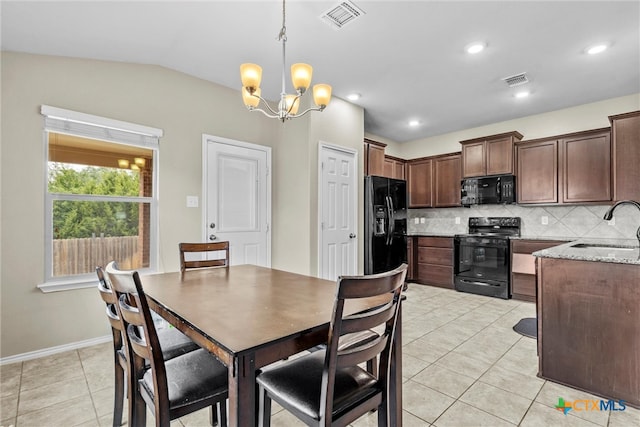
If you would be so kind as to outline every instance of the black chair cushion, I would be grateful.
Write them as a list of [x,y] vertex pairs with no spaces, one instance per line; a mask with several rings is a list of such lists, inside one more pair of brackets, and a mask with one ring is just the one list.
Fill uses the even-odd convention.
[[[314,419],[319,420],[320,404],[320,394],[325,355],[326,351],[322,350],[277,365],[266,369],[258,375],[257,381],[268,393],[271,398],[283,406],[292,408]],[[354,403],[368,398],[374,394],[380,392],[376,379],[365,370],[356,366],[352,367],[338,368],[335,379],[333,412],[334,416],[338,416],[348,407]]]
[[201,348],[194,342],[192,340],[177,329],[173,327],[169,327],[167,328],[157,330],[158,337],[165,361]]
[[[170,409],[178,408],[222,393],[226,393],[228,380],[228,369],[210,353],[204,349],[200,349],[169,360],[165,362]],[[153,375],[151,370],[147,370],[140,382],[140,391],[147,394],[153,398]]]

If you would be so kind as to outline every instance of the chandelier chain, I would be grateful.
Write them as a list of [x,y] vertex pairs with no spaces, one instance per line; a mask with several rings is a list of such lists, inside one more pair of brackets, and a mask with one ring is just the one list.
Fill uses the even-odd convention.
[[285,0],[283,0],[282,13],[282,26],[280,32],[278,36],[278,40],[286,41],[287,40],[286,31],[286,21]]

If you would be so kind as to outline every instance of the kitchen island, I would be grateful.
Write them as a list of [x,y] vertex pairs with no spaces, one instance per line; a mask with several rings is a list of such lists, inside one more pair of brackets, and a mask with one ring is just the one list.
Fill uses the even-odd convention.
[[537,257],[537,311],[538,333],[539,376],[543,378],[579,389],[616,401],[622,400],[627,405],[640,408],[640,251],[637,240],[621,240],[590,239],[576,241],[532,253]]

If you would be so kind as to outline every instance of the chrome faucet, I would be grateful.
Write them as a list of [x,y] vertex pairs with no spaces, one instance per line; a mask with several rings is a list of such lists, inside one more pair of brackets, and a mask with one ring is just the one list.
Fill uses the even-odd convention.
[[[609,208],[605,214],[603,219],[608,221],[612,219],[614,210],[619,206],[628,204],[634,206],[640,210],[640,203],[637,202],[632,200],[622,200],[624,201],[619,201]],[[638,227],[636,235],[640,248],[640,227]]]

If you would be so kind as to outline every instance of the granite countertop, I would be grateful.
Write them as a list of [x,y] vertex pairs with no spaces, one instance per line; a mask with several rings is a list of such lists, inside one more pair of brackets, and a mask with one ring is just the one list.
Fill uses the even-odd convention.
[[535,252],[532,255],[539,257],[550,258],[602,262],[632,264],[640,265],[640,250],[637,239],[604,239],[586,238],[577,240],[557,246]]
[[550,237],[551,236],[520,235],[522,236],[510,237],[511,240],[530,240],[551,241],[568,242],[577,240],[577,237],[560,237],[556,236]]

